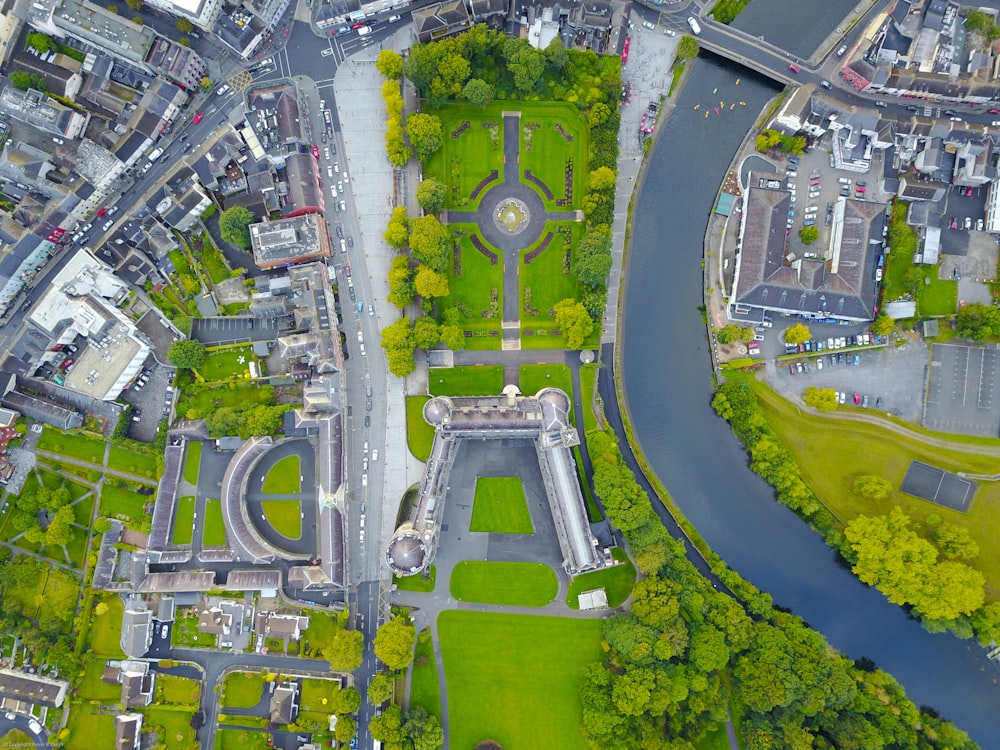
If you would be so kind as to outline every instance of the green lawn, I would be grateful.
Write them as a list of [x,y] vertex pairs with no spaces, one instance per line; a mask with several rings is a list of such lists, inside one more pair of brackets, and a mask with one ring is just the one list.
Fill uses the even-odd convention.
[[559,388],[568,395],[570,402],[570,420],[575,423],[575,416],[573,412],[573,394],[572,375],[568,366],[561,364],[526,364],[520,366],[519,374],[520,388],[523,394],[533,395],[544,388],[549,387]]
[[425,628],[418,635],[413,664],[411,668],[410,705],[423,707],[430,714],[441,720],[441,703],[438,672],[433,652],[433,647],[430,630]]
[[73,537],[68,544],[65,545],[65,549],[69,556],[71,564],[78,570],[82,570],[86,553],[86,549],[90,525],[88,523],[85,527],[88,531],[75,530]]
[[894,206],[889,240],[894,251],[888,254],[883,281],[883,299],[888,300],[899,299],[907,293],[907,275],[911,268],[917,268],[922,279],[916,292],[917,312],[918,316],[929,316],[952,315],[957,312],[957,281],[949,279],[945,280],[938,279],[938,266],[914,265],[913,256],[916,246],[915,230],[906,224],[907,203],[897,202]]
[[263,494],[282,495],[298,494],[301,490],[300,475],[301,468],[299,456],[294,454],[285,457],[276,462],[268,472],[263,483],[262,490]]
[[[547,222],[542,237],[552,231],[553,238],[544,250],[529,263],[524,263],[524,257],[530,249],[522,252],[520,261],[519,286],[519,313],[523,328],[536,331],[535,336],[539,336],[538,330],[546,332],[556,327],[551,311],[555,304],[566,298],[577,298],[579,286],[571,267],[575,260],[575,251],[570,249],[570,265],[567,271],[566,258],[567,251],[564,232],[568,226],[571,238],[571,249],[578,243],[585,229],[581,223],[559,222]],[[522,333],[522,345],[527,346],[531,337]]]
[[158,479],[159,471],[157,463],[157,458],[154,454],[145,452],[137,446],[124,447],[116,445],[112,445],[109,452],[108,466],[113,469],[145,477],[151,479]]
[[221,507],[221,501],[217,499],[210,499],[206,501],[205,520],[203,527],[203,534],[202,543],[204,547],[220,547],[225,545],[226,541],[226,534]]
[[958,280],[939,279],[937,267],[931,267],[925,278],[930,280],[930,284],[925,284],[919,295],[918,308],[920,315],[939,316],[954,315],[958,310]]
[[432,396],[442,395],[457,396],[471,396],[494,395],[500,394],[504,386],[504,366],[460,366],[451,368],[431,368],[428,375],[429,389]]
[[187,496],[178,499],[175,509],[175,513],[173,531],[173,543],[179,545],[188,545],[192,543],[195,504],[195,497],[191,496]]
[[[198,373],[207,381],[212,382],[234,379],[244,379],[249,377],[249,362],[256,359],[250,346],[210,352],[203,363],[197,369]],[[240,359],[244,360],[241,364]]]
[[171,642],[174,647],[212,648],[216,646],[217,639],[215,635],[201,632],[197,629],[198,618],[196,614],[181,614],[176,617],[174,626],[171,631]]
[[251,383],[238,383],[233,387],[229,387],[233,384],[224,384],[216,386],[190,385],[184,388],[178,401],[177,409],[179,417],[192,419],[201,418],[210,412],[222,407],[232,407],[238,409],[246,409],[261,404],[272,405],[274,401],[274,387]]
[[34,747],[34,741],[24,732],[17,729],[12,729],[0,738],[0,747],[5,748],[27,748]]
[[224,728],[216,731],[216,750],[268,750],[269,733],[249,730]]
[[427,578],[422,575],[405,576],[399,577],[394,576],[393,581],[399,590],[425,593],[429,593],[433,592],[436,584],[436,566],[432,564],[429,569]]
[[218,284],[230,278],[231,273],[221,253],[212,246],[206,246],[203,251],[202,262],[204,268],[213,284]]
[[506,748],[544,748],[548,750],[583,750],[588,747],[580,734],[582,705],[579,693],[581,672],[586,665],[604,658],[601,643],[603,622],[599,620],[496,614],[454,610],[443,612],[437,620],[449,700],[450,747],[467,749],[486,738],[494,739]]
[[330,714],[332,698],[341,690],[333,680],[307,679],[302,680],[301,695],[301,710],[306,711]]
[[108,684],[101,679],[106,663],[106,658],[93,656],[85,660],[84,667],[84,675],[78,687],[78,694],[81,699],[108,702],[117,702],[121,693],[121,686],[117,684]]
[[[568,210],[579,207],[585,191],[589,153],[589,127],[578,108],[567,104],[545,102],[519,106],[522,110],[522,132],[519,165],[524,184],[532,184],[522,176],[529,169],[546,184],[555,197],[548,201],[539,189],[539,192],[549,210]],[[565,175],[566,161],[571,158],[574,162],[574,173],[571,206],[558,206],[556,200],[565,196]],[[557,123],[573,140],[569,141],[556,130]],[[530,135],[525,132],[530,123],[539,126],[530,128]]]
[[[116,595],[105,593],[101,594],[95,593],[94,598],[94,611],[90,634],[90,651],[94,654],[121,659],[124,655],[120,647],[121,623],[124,607],[121,598]],[[106,604],[109,608],[104,614],[96,615],[96,609],[100,603]]]
[[100,508],[101,515],[109,517],[123,516],[137,522],[145,516],[144,509],[146,503],[152,501],[153,495],[138,495],[131,487],[121,488],[105,484],[101,491]]
[[157,702],[175,705],[192,706],[197,706],[200,692],[200,682],[189,678],[165,674],[160,674],[157,680]]
[[453,570],[450,585],[451,595],[457,600],[492,604],[537,607],[545,606],[553,600],[558,592],[558,578],[550,567],[540,563],[512,562],[462,561]]
[[48,564],[42,564],[33,571],[31,580],[25,581],[16,586],[10,585],[3,590],[5,603],[9,602],[14,610],[32,618],[37,616],[39,604],[43,599],[43,594],[48,576]]
[[337,621],[337,613],[313,611],[309,612],[310,622],[309,627],[303,634],[304,647],[307,651],[311,649],[318,651],[322,649],[328,644],[340,627]]
[[[163,732],[158,739],[164,743],[167,750],[189,750],[192,746],[196,747],[194,731],[190,725],[194,710],[179,710],[170,707],[153,705],[144,711],[145,717],[143,725],[143,732],[153,727],[163,727]],[[162,679],[162,674],[158,680]]]
[[715,730],[710,732],[699,742],[696,745],[697,750],[729,750],[730,746],[725,725],[722,725]]
[[875,425],[845,420],[836,420],[807,414],[782,399],[764,384],[751,381],[772,427],[795,456],[805,481],[836,516],[846,523],[859,515],[885,514],[896,504],[915,520],[914,529],[927,537],[926,518],[933,513],[948,522],[966,527],[980,546],[980,555],[971,563],[985,575],[987,590],[1000,591],[1000,545],[994,543],[1000,533],[1000,482],[981,482],[967,513],[963,514],[895,490],[883,501],[868,501],[851,491],[852,482],[859,475],[876,474],[890,481],[895,488],[899,487],[912,460],[919,460],[948,471],[993,474],[998,470],[996,458],[963,452],[959,443],[954,450],[930,446]]
[[280,534],[290,539],[298,539],[301,535],[301,503],[297,500],[264,500],[261,504],[268,523]]
[[183,473],[184,480],[193,485],[197,484],[200,466],[200,462],[202,453],[202,442],[189,441],[186,443],[185,456],[185,461]]
[[106,445],[104,441],[77,434],[66,433],[47,425],[39,438],[37,446],[39,450],[48,451],[100,466],[103,465],[103,459]]
[[[442,120],[442,147],[433,155],[424,168],[425,175],[435,177],[450,187],[447,199],[447,207],[468,210],[475,207],[482,196],[482,192],[472,201],[471,195],[476,186],[494,170],[498,173],[497,179],[503,179],[503,128],[502,111],[507,104],[498,102],[483,109],[466,103],[451,104],[435,112]],[[498,137],[495,143],[488,128],[482,126],[484,122],[494,122],[498,128]],[[459,130],[466,120],[470,124],[455,138],[451,137],[454,132]]]
[[74,513],[74,518],[75,522],[87,528],[90,527],[95,499],[95,494],[90,494],[89,496],[76,502],[72,505]]
[[410,453],[419,460],[426,462],[430,455],[434,434],[434,429],[423,417],[423,407],[430,398],[430,396],[406,396],[407,434],[407,442]]
[[450,224],[450,228],[455,231],[459,249],[459,274],[453,262],[449,264],[447,271],[449,279],[449,295],[437,301],[441,315],[449,308],[456,308],[459,312],[461,327],[473,335],[465,337],[465,348],[473,350],[491,350],[500,349],[501,343],[500,327],[503,307],[503,266],[501,261],[494,265],[471,244],[470,235],[478,230],[475,224]]
[[68,723],[70,734],[64,746],[67,750],[94,750],[94,748],[115,748],[114,713],[100,713],[93,704],[73,700],[70,707],[70,715]]
[[478,477],[476,482],[474,504],[469,531],[522,534],[533,534],[534,530],[523,487],[521,477]]
[[579,609],[578,596],[582,592],[600,588],[605,589],[610,607],[616,607],[625,602],[631,591],[636,579],[636,569],[622,548],[614,548],[612,552],[613,558],[621,564],[608,568],[580,575],[574,578],[570,585],[566,600],[568,606],[574,609]]
[[596,396],[596,380],[599,367],[596,363],[583,364],[580,369],[580,382],[583,413],[584,433],[588,433],[598,428],[598,416],[594,413],[593,400]]
[[264,675],[260,673],[236,671],[225,676],[221,706],[228,708],[247,708],[255,706],[260,700],[263,694],[264,686]]

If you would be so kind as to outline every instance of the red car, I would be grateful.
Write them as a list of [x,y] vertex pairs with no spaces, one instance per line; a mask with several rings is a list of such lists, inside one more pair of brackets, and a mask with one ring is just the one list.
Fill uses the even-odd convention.
[[317,160],[320,159],[320,153],[319,149],[317,145],[312,145],[311,150],[312,154]]
[[351,28],[352,30],[356,30],[361,28],[366,25],[365,22],[354,22],[356,23],[352,23]]
[[106,207],[102,207],[98,212],[98,217],[104,217],[108,210]]
[[199,112],[195,115],[193,119],[193,123],[196,124],[200,123],[203,118],[204,114]]
[[793,64],[789,64],[788,68],[792,72],[796,74],[800,73],[801,70],[797,65]]
[[973,192],[973,188],[971,186],[966,188],[965,194],[967,197],[972,196]]
[[950,226],[951,229],[957,229],[957,221],[955,216],[951,217]]
[[861,402],[861,396],[859,392],[855,392],[853,395],[855,405],[859,405]]

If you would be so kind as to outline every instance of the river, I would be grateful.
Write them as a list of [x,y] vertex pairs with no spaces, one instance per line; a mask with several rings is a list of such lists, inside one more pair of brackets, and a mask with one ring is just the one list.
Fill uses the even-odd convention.
[[[776,90],[772,82],[757,78],[746,70],[710,57],[695,61],[676,106],[648,160],[646,179],[636,200],[620,344],[623,348],[623,384],[635,434],[649,462],[679,506],[715,551],[734,569],[822,632],[831,644],[851,657],[867,657],[898,678],[915,704],[931,706],[969,733],[984,748],[1000,748],[1000,669],[986,660],[979,644],[944,634],[932,635],[841,566],[819,536],[775,500],[773,490],[748,469],[746,453],[711,407],[711,366],[705,329],[701,315],[703,237],[720,182],[742,138]],[[706,106],[721,101],[727,104],[718,116],[705,117]],[[747,103],[730,110],[732,101]]]

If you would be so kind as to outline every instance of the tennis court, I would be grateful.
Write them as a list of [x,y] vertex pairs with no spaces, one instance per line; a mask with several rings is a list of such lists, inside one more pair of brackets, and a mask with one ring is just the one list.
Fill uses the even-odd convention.
[[906,493],[961,512],[966,512],[976,489],[975,483],[957,475],[918,461],[913,461],[907,471],[900,489]]

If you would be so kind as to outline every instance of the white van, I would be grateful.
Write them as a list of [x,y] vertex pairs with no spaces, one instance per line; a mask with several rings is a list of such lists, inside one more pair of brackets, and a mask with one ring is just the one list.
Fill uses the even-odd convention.
[[849,185],[851,184],[851,180],[847,178],[840,178],[839,177],[838,182],[843,185]]
[[372,29],[373,30],[371,26],[364,26],[358,29],[358,36],[363,37],[372,33]]
[[340,246],[342,254],[347,252],[347,245],[345,240],[341,238],[340,242]]

